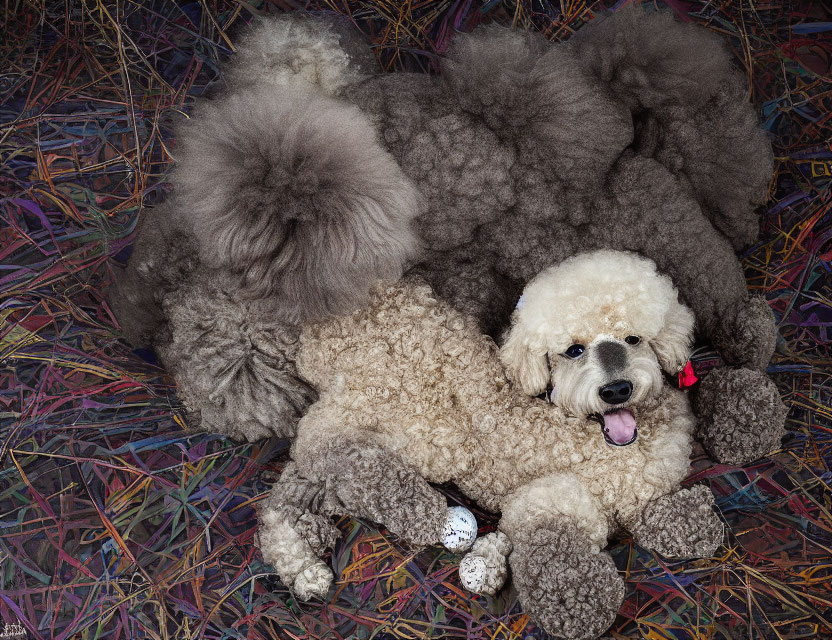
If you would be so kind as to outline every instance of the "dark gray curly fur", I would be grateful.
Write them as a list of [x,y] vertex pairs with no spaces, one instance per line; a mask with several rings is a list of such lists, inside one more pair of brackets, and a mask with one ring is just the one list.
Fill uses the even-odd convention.
[[[754,109],[745,98],[745,90],[718,35],[695,24],[678,23],[670,12],[645,15],[637,10],[625,10],[592,22],[589,29],[581,29],[570,42],[584,65],[610,92],[627,105],[636,120],[642,153],[653,156],[692,186],[704,212],[738,250],[755,241],[758,233],[758,219],[753,206],[764,201],[772,167],[772,158],[765,132],[757,126]],[[690,52],[697,52],[694,65]],[[674,34],[665,38],[656,34]]]
[[343,506],[326,497],[323,483],[312,481],[300,475],[294,462],[288,462],[280,477],[260,509],[275,509],[292,525],[296,532],[308,542],[314,552],[320,556],[327,549],[333,547],[341,534],[329,518],[330,514],[343,512]]
[[696,485],[659,498],[645,508],[636,524],[630,527],[635,540],[640,546],[656,551],[663,556],[671,558],[711,557],[722,542],[724,531],[723,524],[714,511],[714,498],[709,488],[702,485]]
[[697,435],[705,447],[718,461],[728,464],[744,464],[759,458],[778,448],[786,432],[784,426],[787,410],[774,383],[763,372],[747,369],[720,368],[711,371],[696,388],[692,399],[695,412],[698,418]]
[[713,335],[715,342],[722,345],[722,355],[727,361],[741,364],[746,367],[763,371],[767,366],[774,352],[777,336],[775,331],[760,333],[759,326],[774,326],[775,320],[772,310],[762,296],[751,296],[745,304],[738,307],[730,308],[719,324],[714,328]]
[[[712,338],[729,362],[759,366],[776,332],[771,315],[741,313],[749,298],[735,250],[758,236],[756,206],[764,200],[773,159],[764,132],[756,127],[754,108],[743,100],[744,83],[720,40],[700,27],[679,24],[669,15],[627,8],[604,21],[589,23],[568,46],[546,45],[534,37],[493,27],[459,37],[443,63],[440,80],[411,74],[380,75],[345,89],[344,96],[370,115],[385,144],[426,198],[426,209],[417,222],[426,248],[419,271],[457,307],[480,318],[483,328],[496,336],[512,308],[504,302],[542,269],[582,251],[600,248],[630,249],[653,259],[674,281],[687,304],[695,311],[701,332]],[[497,302],[492,305],[467,290],[490,291]]]
[[622,603],[625,592],[624,583],[609,555],[598,551],[568,518],[553,518],[526,528],[512,538],[513,550],[509,558],[513,582],[526,611],[554,637],[572,640],[587,640],[596,637],[611,625]]
[[382,523],[393,533],[410,543],[419,546],[438,544],[441,540],[447,513],[446,499],[416,472],[402,463],[395,455],[376,446],[337,439],[323,444],[311,459],[311,468],[306,468],[299,462],[299,472],[304,476],[317,479],[324,483],[326,500],[331,502],[334,498],[342,506],[340,512]]
[[182,399],[189,409],[198,413],[203,428],[250,441],[272,436],[290,437],[294,435],[297,422],[318,395],[298,374],[295,363],[300,327],[285,318],[280,302],[274,299],[252,300],[237,295],[238,281],[224,274],[205,271],[184,287],[164,297],[163,308],[169,322],[170,340],[157,347],[161,360],[176,379]]
[[[494,26],[459,36],[442,64],[441,78],[406,73],[369,75],[343,89],[342,96],[362,111],[316,93],[313,86],[287,85],[284,90],[251,87],[203,104],[180,130],[174,181],[182,225],[198,238],[202,261],[240,273],[247,293],[256,296],[278,294],[300,319],[359,307],[373,278],[396,277],[416,246],[408,224],[419,211],[416,186],[426,205],[416,224],[424,245],[420,269],[438,292],[481,320],[484,329],[497,336],[507,320],[511,300],[528,280],[543,269],[581,251],[604,247],[637,251],[654,260],[674,281],[705,335],[711,337],[729,363],[758,367],[769,358],[775,334],[772,315],[750,311],[744,278],[733,251],[757,237],[755,206],[764,199],[772,158],[764,133],[756,127],[754,109],[742,99],[743,81],[721,41],[705,29],[676,22],[671,15],[628,8],[585,26],[568,45],[551,45],[538,36],[518,33]],[[399,166],[375,145],[376,132]],[[495,304],[466,290],[491,291]]]

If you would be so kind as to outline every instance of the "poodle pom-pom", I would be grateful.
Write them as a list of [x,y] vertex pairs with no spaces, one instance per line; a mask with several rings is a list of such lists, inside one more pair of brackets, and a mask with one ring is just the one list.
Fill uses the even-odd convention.
[[541,624],[546,631],[556,637],[574,640],[592,640],[611,626],[624,598],[625,586],[611,557],[605,553],[600,553],[570,520],[556,519],[550,523],[530,531],[514,543],[514,549],[509,559],[514,584],[526,611]]
[[240,41],[237,51],[224,70],[224,79],[235,89],[255,87],[261,84],[284,85],[300,81],[316,86],[329,95],[335,95],[345,86],[356,82],[379,67],[369,48],[349,22],[340,16],[326,16],[314,17],[304,14],[291,13],[258,18]]
[[729,308],[713,331],[712,338],[722,356],[728,363],[762,371],[766,368],[772,357],[775,349],[778,335],[774,313],[764,297],[754,294],[743,304]]
[[782,438],[786,434],[785,425],[787,410],[774,383],[762,372],[749,369],[718,368],[711,371],[696,388],[693,397],[693,406],[698,419],[698,436],[707,450],[720,462],[726,464],[744,464],[763,457],[780,446]]
[[306,408],[316,399],[316,393],[296,372],[295,357],[299,344],[300,327],[284,320],[275,302],[243,300],[234,295],[235,280],[216,274],[205,274],[167,296],[163,303],[171,334],[170,341],[158,349],[162,362],[175,378],[185,406],[200,417],[202,427],[212,432],[224,433],[233,438],[251,441],[270,436],[291,437]]
[[375,131],[365,116],[354,107],[293,85],[280,92],[265,86],[231,94],[221,100],[206,102],[178,132],[177,166],[172,179],[183,222],[199,240],[201,260],[209,267],[227,270],[241,277],[241,294],[252,298],[278,296],[294,320],[315,320],[361,306],[375,280],[396,280],[418,244],[410,223],[420,210],[418,193],[391,156],[377,145]]
[[713,509],[714,498],[709,488],[701,484],[691,487],[682,489],[654,500],[642,511],[636,523],[631,529],[637,543],[641,546],[655,551],[668,558],[711,558],[722,542],[724,535],[724,525]]

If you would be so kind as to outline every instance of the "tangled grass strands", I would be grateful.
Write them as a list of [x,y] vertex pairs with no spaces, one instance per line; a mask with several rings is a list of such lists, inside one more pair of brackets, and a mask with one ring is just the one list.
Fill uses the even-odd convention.
[[[171,380],[146,351],[132,351],[121,341],[103,295],[111,279],[110,263],[126,261],[141,211],[163,200],[172,157],[171,123],[187,116],[196,98],[220,83],[219,63],[233,52],[236,35],[252,14],[288,9],[343,13],[364,35],[385,70],[434,73],[454,34],[490,21],[539,31],[552,40],[564,40],[598,15],[625,2],[462,0],[395,2],[380,0],[142,2],[124,0],[18,3],[0,16],[5,38],[0,38],[0,532],[0,621],[22,624],[30,638],[90,639],[365,638],[543,638],[508,588],[493,598],[470,595],[459,587],[455,557],[438,549],[415,550],[370,523],[342,518],[343,537],[327,560],[340,576],[330,601],[299,602],[256,552],[256,508],[285,464],[289,443],[275,440],[240,445],[211,434],[189,432]],[[832,214],[830,208],[832,173],[832,33],[829,4],[819,1],[720,3],[672,0],[667,8],[720,34],[734,52],[778,157],[759,243],[743,255],[750,289],[767,297],[778,318],[781,338],[770,370],[791,410],[783,450],[743,468],[712,464],[700,451],[688,482],[708,482],[731,531],[715,558],[668,562],[623,539],[614,542],[611,553],[627,579],[628,597],[609,635],[614,638],[832,638],[832,352]],[[705,347],[693,359],[700,374],[718,361]],[[497,519],[473,506],[483,533],[493,530]],[[441,487],[452,503],[465,500],[453,487]]]

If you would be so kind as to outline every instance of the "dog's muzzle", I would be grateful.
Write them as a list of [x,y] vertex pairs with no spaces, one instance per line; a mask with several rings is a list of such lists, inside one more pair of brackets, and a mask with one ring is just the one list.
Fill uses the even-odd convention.
[[594,414],[590,418],[599,422],[604,437],[607,443],[614,446],[626,446],[636,441],[638,436],[638,432],[635,419],[630,409],[622,408]]

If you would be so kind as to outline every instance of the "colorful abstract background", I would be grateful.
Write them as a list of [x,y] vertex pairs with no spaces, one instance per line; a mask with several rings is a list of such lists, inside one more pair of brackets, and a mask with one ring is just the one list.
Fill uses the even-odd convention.
[[[0,623],[22,625],[31,639],[452,638],[544,638],[508,588],[495,598],[470,595],[459,587],[456,557],[439,549],[413,550],[373,524],[345,518],[338,523],[344,535],[329,559],[338,579],[329,601],[299,602],[263,562],[256,546],[256,509],[285,463],[288,444],[277,439],[242,445],[216,435],[188,431],[173,382],[146,351],[133,351],[119,339],[118,327],[104,299],[114,264],[125,263],[141,211],[164,198],[171,159],[171,124],[184,117],[201,94],[221,81],[217,63],[233,54],[237,34],[253,13],[298,10],[344,13],[361,30],[387,73],[403,69],[433,73],[453,34],[489,21],[540,31],[553,40],[564,40],[605,8],[615,10],[625,3],[572,0],[273,0],[203,0],[191,2],[124,0],[6,0],[0,4],[0,491]],[[743,256],[749,288],[766,296],[778,319],[781,338],[770,370],[791,409],[783,449],[745,468],[716,465],[698,454],[689,481],[709,484],[730,531],[715,558],[672,563],[621,538],[610,547],[629,591],[610,638],[832,638],[832,285],[832,147],[832,8],[828,1],[669,1],[659,7],[722,35],[748,78],[748,90],[775,149],[776,169],[764,212],[762,240]],[[495,517],[476,510],[484,533],[495,526]],[[705,372],[712,356],[700,351],[696,367]],[[448,486],[451,501],[462,499]]]

